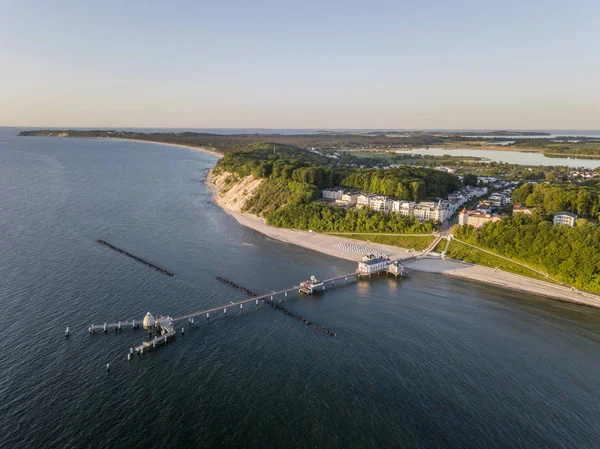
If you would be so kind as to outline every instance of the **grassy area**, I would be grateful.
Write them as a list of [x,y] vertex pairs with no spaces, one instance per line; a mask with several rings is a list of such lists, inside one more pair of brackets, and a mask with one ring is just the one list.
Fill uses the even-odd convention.
[[[496,268],[509,272],[549,282],[556,283],[548,278],[522,266],[492,255],[464,245],[462,243],[452,240],[449,246],[446,257],[461,260],[465,262]],[[436,251],[441,253],[445,247],[446,241],[444,240],[437,246]]]
[[386,159],[390,159],[395,153],[390,150],[373,149],[371,150],[349,150],[351,151],[345,150],[340,152],[345,152],[354,156],[360,159],[375,158]]
[[412,249],[418,251],[426,249],[433,241],[435,237],[431,235],[398,236],[388,235],[357,234],[346,234],[342,236],[345,237],[360,240],[370,241],[370,242],[394,246],[403,248]]

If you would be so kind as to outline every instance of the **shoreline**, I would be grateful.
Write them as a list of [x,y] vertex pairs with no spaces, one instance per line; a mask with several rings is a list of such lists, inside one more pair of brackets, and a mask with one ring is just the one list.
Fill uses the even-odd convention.
[[[600,296],[572,290],[570,288],[484,266],[469,264],[461,261],[449,259],[444,260],[431,257],[414,260],[403,264],[411,270],[442,274],[447,276],[476,282],[571,303],[600,308]],[[226,206],[219,198],[220,187],[212,182],[212,168],[207,173],[204,183],[212,191],[212,202],[243,226],[250,228],[273,239],[342,259],[357,262],[361,260],[362,255],[345,251],[332,246],[341,243],[346,243],[367,246],[378,251],[389,253],[391,258],[399,259],[422,254],[422,252],[410,252],[405,249],[387,245],[372,243],[331,235],[269,226],[263,218],[234,210]]]
[[96,139],[105,140],[109,141],[112,140],[125,141],[141,143],[145,143],[161,145],[165,145],[177,147],[200,152],[214,156],[220,159],[224,156],[224,154],[211,150],[202,147],[180,144],[163,142],[159,142],[139,139],[131,139],[112,137],[96,137]]

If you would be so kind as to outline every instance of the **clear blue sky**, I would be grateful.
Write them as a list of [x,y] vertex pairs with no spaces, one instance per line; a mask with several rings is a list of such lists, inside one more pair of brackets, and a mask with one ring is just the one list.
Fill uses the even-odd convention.
[[600,1],[400,1],[188,1],[52,1],[0,0],[0,125],[33,126],[246,127],[287,128],[437,128],[600,129]]

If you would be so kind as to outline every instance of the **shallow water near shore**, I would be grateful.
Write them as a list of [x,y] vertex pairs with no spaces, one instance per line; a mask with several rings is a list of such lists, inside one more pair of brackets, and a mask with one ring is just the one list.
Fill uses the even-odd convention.
[[[314,274],[322,278],[353,271],[356,264],[271,240],[240,225],[210,202],[210,192],[203,182],[205,172],[214,165],[215,157],[180,148],[122,141],[15,137],[13,131],[0,130],[0,303],[3,310],[0,329],[0,410],[1,448],[212,447],[271,448],[600,448],[600,311],[433,274],[414,272],[402,282],[383,276],[333,289],[309,298],[291,297],[284,307],[338,334],[333,339],[263,305],[228,311],[227,315],[199,321],[166,347],[128,363],[127,351],[144,340],[144,332],[127,329],[119,334],[88,336],[87,327],[92,323],[141,317],[146,313],[179,315],[243,298],[244,294],[216,280],[219,275],[259,294],[296,284]],[[99,238],[176,274],[171,278],[95,242]],[[72,329],[69,340],[62,336],[66,325]]]

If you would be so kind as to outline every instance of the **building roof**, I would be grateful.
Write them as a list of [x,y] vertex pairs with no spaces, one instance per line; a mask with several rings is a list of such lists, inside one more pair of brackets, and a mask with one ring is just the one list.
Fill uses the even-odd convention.
[[373,265],[384,262],[389,262],[389,260],[388,258],[380,257],[378,258],[376,258],[365,261],[363,261],[364,264],[369,265]]
[[573,218],[577,218],[577,215],[573,213],[565,211],[561,211],[563,212],[559,212],[553,215],[555,216],[559,216],[563,215],[564,216],[568,216]]

